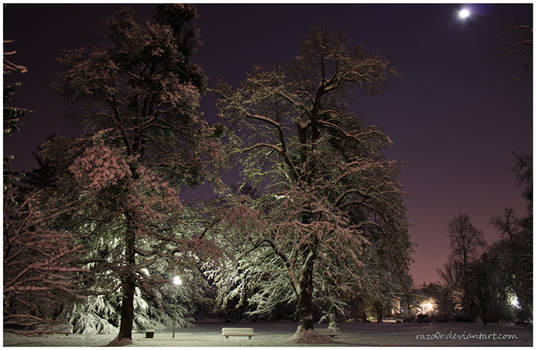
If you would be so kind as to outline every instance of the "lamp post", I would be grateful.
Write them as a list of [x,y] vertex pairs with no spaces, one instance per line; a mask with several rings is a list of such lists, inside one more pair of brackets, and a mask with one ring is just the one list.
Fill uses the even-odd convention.
[[[176,319],[177,315],[177,306],[175,303],[174,307],[173,326],[172,334],[172,338],[175,338]],[[174,285],[178,286],[182,285],[182,281],[180,277],[178,276],[174,276],[172,281]]]

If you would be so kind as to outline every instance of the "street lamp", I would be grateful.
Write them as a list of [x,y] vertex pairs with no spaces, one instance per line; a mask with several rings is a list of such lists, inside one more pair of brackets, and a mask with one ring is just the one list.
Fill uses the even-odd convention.
[[180,277],[181,276],[174,276],[173,280],[173,284],[178,286],[182,285],[182,281]]
[[[175,304],[174,308],[173,327],[172,338],[175,338],[176,318],[177,316],[177,305]],[[174,276],[172,282],[174,285],[178,286],[182,285],[182,281],[180,277],[178,276]]]

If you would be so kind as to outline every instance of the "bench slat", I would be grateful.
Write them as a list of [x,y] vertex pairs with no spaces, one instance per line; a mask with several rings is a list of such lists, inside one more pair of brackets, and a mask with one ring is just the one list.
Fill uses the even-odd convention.
[[253,330],[253,328],[222,328],[222,336],[224,336],[227,338],[230,336],[247,336],[250,340],[252,336],[256,336]]

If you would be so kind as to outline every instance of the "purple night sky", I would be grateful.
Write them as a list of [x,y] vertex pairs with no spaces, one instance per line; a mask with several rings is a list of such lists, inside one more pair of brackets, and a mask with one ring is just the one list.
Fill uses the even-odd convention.
[[[449,252],[447,224],[454,216],[466,212],[490,243],[499,237],[489,222],[490,218],[501,214],[508,205],[520,213],[526,209],[511,170],[514,164],[512,152],[532,152],[532,72],[517,80],[523,72],[523,58],[505,55],[505,51],[512,46],[514,38],[507,26],[532,25],[532,4],[503,5],[497,4],[468,5],[473,15],[463,21],[456,16],[462,5],[374,5],[356,4],[334,5],[241,5],[199,5],[201,36],[204,44],[196,55],[196,60],[205,70],[211,83],[222,77],[236,86],[254,64],[267,65],[287,62],[298,53],[299,42],[311,26],[328,22],[333,29],[348,32],[352,45],[362,44],[367,50],[389,59],[405,77],[389,81],[388,90],[379,96],[369,97],[359,94],[352,96],[353,109],[364,121],[381,126],[390,136],[394,143],[388,153],[389,158],[404,161],[400,180],[407,195],[411,238],[416,244],[411,271],[416,283],[438,281],[436,270],[446,262]],[[24,120],[23,130],[4,139],[4,154],[15,154],[13,168],[28,170],[37,165],[31,152],[51,133],[76,136],[81,132],[70,122],[63,118],[66,112],[62,99],[53,93],[50,86],[59,68],[54,61],[63,49],[95,46],[102,42],[101,30],[104,20],[120,5],[19,5],[4,5],[4,38],[17,40],[5,50],[17,50],[12,60],[27,67],[30,72],[7,79],[23,82],[12,105],[36,110]],[[203,109],[208,120],[216,121],[214,98],[205,97]],[[134,14],[141,18],[152,15],[153,5],[131,5]],[[188,196],[206,196],[206,190],[189,191]]]

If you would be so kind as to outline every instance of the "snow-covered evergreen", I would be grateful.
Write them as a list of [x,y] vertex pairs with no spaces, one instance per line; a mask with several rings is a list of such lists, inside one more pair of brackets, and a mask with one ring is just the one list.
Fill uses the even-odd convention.
[[[82,302],[75,304],[71,311],[67,315],[67,323],[71,328],[73,333],[82,334],[117,334],[120,317],[120,307],[121,297],[120,289],[111,295],[106,295],[90,296]],[[187,305],[182,305],[180,300],[182,292],[163,301],[162,299],[158,301],[154,298],[144,298],[139,288],[136,288],[134,303],[134,325],[133,330],[138,331],[142,331],[146,329],[167,330],[172,327],[174,309],[176,308],[177,315],[176,326],[181,327],[191,326],[193,319],[188,316],[191,312]],[[158,297],[162,298],[161,293]]]

